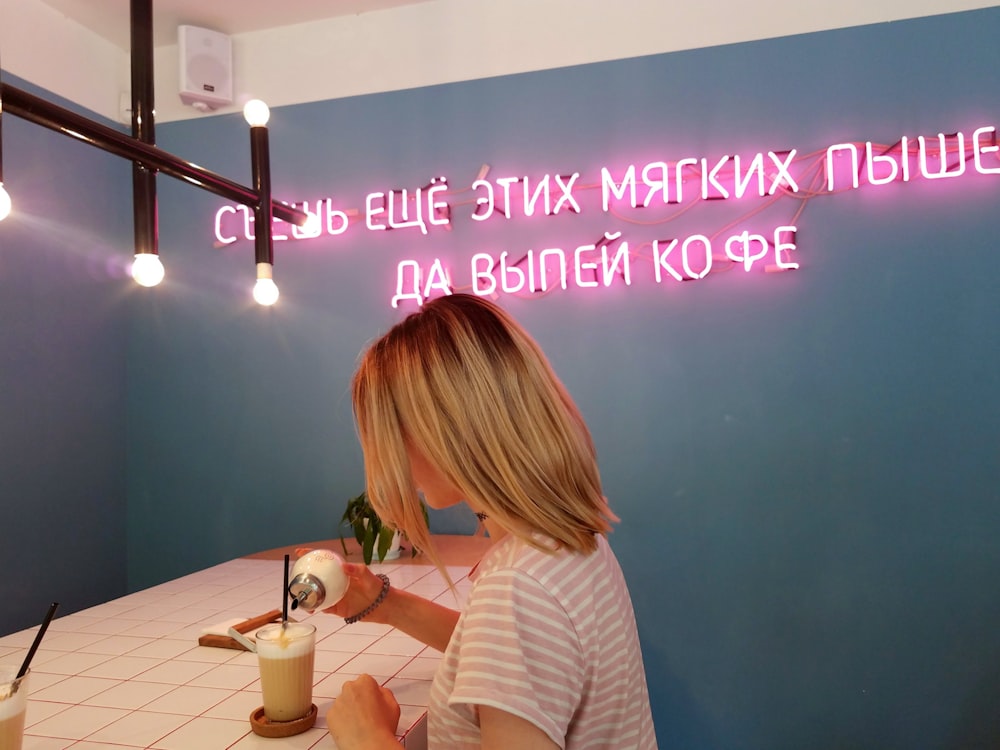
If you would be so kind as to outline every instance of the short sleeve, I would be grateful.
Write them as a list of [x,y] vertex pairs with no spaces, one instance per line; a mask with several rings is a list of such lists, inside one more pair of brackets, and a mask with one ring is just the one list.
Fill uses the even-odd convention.
[[559,603],[539,582],[523,571],[501,568],[478,579],[464,615],[454,688],[448,704],[488,705],[523,718],[541,729],[560,747],[564,747],[569,726],[586,690],[584,655],[572,621]]

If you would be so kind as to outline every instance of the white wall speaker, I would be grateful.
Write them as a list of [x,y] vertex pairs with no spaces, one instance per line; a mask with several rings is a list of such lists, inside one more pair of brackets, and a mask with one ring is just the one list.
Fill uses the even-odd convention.
[[180,69],[180,97],[182,102],[202,111],[209,111],[233,103],[232,43],[229,36],[215,31],[182,24],[178,29],[178,38]]

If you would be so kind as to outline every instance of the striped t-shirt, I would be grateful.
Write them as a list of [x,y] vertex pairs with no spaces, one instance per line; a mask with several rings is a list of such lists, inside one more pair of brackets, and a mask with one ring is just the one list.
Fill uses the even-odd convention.
[[428,750],[480,749],[481,743],[477,706],[487,704],[525,719],[543,730],[559,747],[568,750],[655,750],[656,744],[640,648],[630,597],[620,567],[604,536],[598,536],[598,550],[588,555],[562,550],[546,553],[512,536],[500,541],[484,558],[473,575],[473,586],[433,682],[428,713]]

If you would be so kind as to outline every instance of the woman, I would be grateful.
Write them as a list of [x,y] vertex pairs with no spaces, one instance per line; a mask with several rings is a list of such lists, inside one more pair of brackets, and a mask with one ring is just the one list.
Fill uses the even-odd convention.
[[[367,493],[382,520],[399,528],[441,568],[420,510],[420,496],[436,510],[464,502],[485,519],[494,544],[472,574],[473,584],[462,613],[394,588],[363,565],[348,565],[351,584],[345,598],[327,612],[390,625],[445,653],[433,683],[428,711],[429,750],[480,748],[491,750],[584,749],[648,750],[656,745],[633,610],[622,573],[605,537],[616,519],[603,496],[592,439],[581,415],[534,340],[500,307],[480,297],[458,294],[437,298],[392,328],[365,352],[353,382],[353,402],[365,463]],[[340,750],[399,749],[394,737],[399,709],[390,691],[366,675],[347,683],[328,714],[328,727]]]

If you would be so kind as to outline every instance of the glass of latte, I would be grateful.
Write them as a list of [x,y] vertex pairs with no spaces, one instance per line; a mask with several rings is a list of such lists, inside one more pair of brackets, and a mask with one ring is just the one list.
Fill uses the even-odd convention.
[[28,688],[27,683],[30,671],[20,678],[16,677],[18,669],[14,667],[0,665],[0,750],[21,750],[23,737]]
[[263,701],[264,714],[269,722],[287,722],[302,718],[310,713],[312,705],[312,691],[314,675],[315,639],[316,626],[303,623],[289,622],[265,626],[255,635]]

